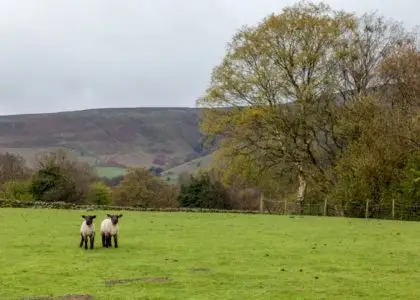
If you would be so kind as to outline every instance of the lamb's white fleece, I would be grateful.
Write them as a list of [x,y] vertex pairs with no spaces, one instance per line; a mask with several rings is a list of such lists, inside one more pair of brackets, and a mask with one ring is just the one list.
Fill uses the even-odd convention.
[[108,219],[104,219],[101,223],[100,231],[105,234],[109,234],[112,236],[117,235],[118,233],[118,224],[114,226],[110,218],[106,218]]
[[94,236],[95,234],[95,227],[93,223],[89,226],[86,223],[86,221],[83,221],[83,222],[80,229],[81,234],[85,237],[88,236]]

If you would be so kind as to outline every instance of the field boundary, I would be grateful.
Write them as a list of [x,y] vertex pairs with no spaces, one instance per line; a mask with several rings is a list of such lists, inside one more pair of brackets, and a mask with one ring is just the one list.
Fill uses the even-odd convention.
[[187,212],[210,213],[256,214],[261,214],[282,215],[285,213],[277,212],[273,212],[249,210],[239,210],[217,209],[195,208],[182,207],[166,208],[147,208],[139,207],[121,206],[99,205],[85,205],[63,202],[51,202],[29,201],[12,200],[0,199],[0,208],[25,208],[48,209],[84,210],[110,210],[119,211],[123,210],[128,211],[168,212]]
[[[109,211],[127,211],[150,212],[180,212],[203,213],[243,214],[275,215],[279,215],[296,216],[294,215],[309,216],[340,217],[351,218],[382,219],[391,220],[420,221],[420,214],[416,211],[412,212],[412,215],[401,215],[396,218],[392,212],[392,216],[379,218],[376,216],[368,214],[368,208],[373,209],[373,207],[366,205],[366,211],[364,216],[354,217],[346,216],[326,209],[327,205],[316,205],[310,204],[304,205],[305,209],[302,211],[295,209],[267,209],[254,210],[222,209],[196,208],[184,207],[150,208],[126,206],[100,205],[93,205],[79,204],[64,202],[27,201],[4,199],[0,199],[0,208],[23,208],[46,209],[80,210],[92,211],[96,210]],[[360,211],[365,211],[364,207],[360,206]]]

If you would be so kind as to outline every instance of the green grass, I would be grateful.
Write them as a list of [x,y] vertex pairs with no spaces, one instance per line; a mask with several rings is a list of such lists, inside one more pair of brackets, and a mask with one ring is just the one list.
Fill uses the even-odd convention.
[[[0,254],[0,299],[18,299],[23,296],[31,296],[77,294],[89,294],[98,299],[258,299],[418,299],[420,292],[420,250],[420,223],[407,222],[308,217],[291,218],[284,216],[192,213],[124,212],[120,224],[120,247],[116,249],[101,249],[98,235],[95,250],[86,250],[79,248],[79,227],[82,221],[80,217],[86,211],[74,211],[37,209],[0,209],[0,215],[2,222]],[[134,282],[105,287],[106,280],[168,276],[170,283],[148,283]],[[97,230],[105,212],[95,212],[98,216],[95,223]],[[206,269],[194,273],[193,267]]]
[[97,173],[100,177],[113,178],[118,176],[125,175],[127,170],[125,168],[113,167],[97,167],[95,168]]

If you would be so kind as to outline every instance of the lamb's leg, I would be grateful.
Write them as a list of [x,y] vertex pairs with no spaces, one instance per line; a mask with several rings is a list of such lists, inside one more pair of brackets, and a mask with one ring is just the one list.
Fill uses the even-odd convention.
[[84,239],[84,244],[85,244],[84,248],[87,249],[88,249],[88,245],[87,247],[88,242],[88,238],[87,235]]
[[102,239],[102,246],[105,247],[106,247],[106,237],[104,233],[101,233]]
[[108,236],[108,247],[112,247],[111,239],[112,237],[110,233]]
[[82,234],[81,233],[81,238],[80,247],[84,246],[83,245],[84,239]]
[[117,248],[118,248],[118,239],[117,235],[114,235],[114,247]]
[[105,235],[105,239],[104,237],[105,241],[105,247],[108,248],[109,246],[109,242],[110,236],[107,232]]
[[108,234],[107,239],[108,243],[107,241],[108,245],[108,247],[111,247],[112,249],[112,238],[111,234]]
[[90,249],[93,249],[94,247],[94,238],[93,234],[90,238]]

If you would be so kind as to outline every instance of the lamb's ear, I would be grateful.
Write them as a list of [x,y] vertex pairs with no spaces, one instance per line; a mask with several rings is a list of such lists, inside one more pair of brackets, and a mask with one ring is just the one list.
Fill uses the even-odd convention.
[[86,216],[84,215],[81,216],[83,217],[81,218],[86,219]]
[[121,213],[118,217],[120,218],[124,216],[122,215]]
[[107,217],[111,218],[112,216],[110,214],[106,214]]
[[92,219],[95,219],[96,217],[96,215],[94,215],[93,214]]

